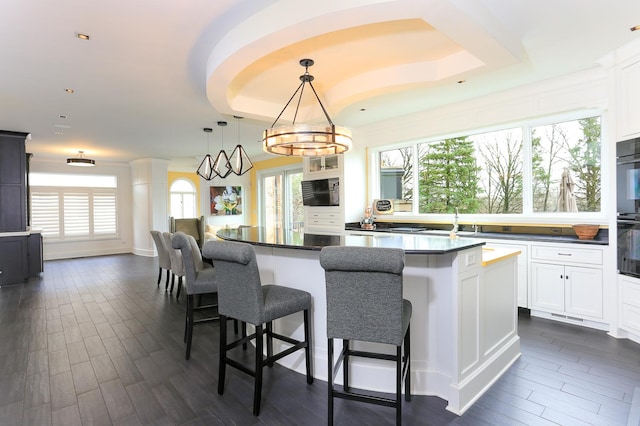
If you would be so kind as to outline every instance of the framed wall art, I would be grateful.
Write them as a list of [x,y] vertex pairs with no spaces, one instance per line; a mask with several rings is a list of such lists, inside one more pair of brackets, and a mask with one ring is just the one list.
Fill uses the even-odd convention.
[[211,215],[221,216],[228,215],[242,215],[242,193],[241,186],[212,186],[210,189],[210,201]]

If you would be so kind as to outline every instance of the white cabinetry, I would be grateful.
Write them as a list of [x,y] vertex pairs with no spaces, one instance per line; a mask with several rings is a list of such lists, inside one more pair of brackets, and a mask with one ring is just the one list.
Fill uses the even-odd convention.
[[601,321],[603,317],[603,275],[602,270],[603,258],[601,249],[578,248],[572,245],[531,245],[531,292],[530,309],[549,313],[556,317],[580,321],[585,320]]
[[618,140],[626,139],[640,135],[640,108],[638,108],[637,103],[640,98],[640,60],[635,60],[637,61],[621,65],[617,72],[617,126]]
[[340,209],[331,209],[327,207],[309,207],[307,211],[305,227],[308,229],[313,229],[330,230],[336,227],[343,229],[344,227],[344,220]]
[[329,156],[305,157],[303,163],[304,180],[310,180],[321,179],[338,177],[340,179],[339,186],[339,194],[340,206],[305,206],[305,231],[313,233],[340,233],[344,232],[345,222],[345,196],[343,172],[343,155],[327,155]]
[[342,170],[342,165],[343,155],[337,155],[319,156],[305,158],[304,165],[304,171],[310,178],[314,178],[310,175],[315,175],[330,174],[334,175]]
[[630,338],[636,342],[640,342],[640,279],[623,275],[619,275],[620,295],[620,327],[631,335]]

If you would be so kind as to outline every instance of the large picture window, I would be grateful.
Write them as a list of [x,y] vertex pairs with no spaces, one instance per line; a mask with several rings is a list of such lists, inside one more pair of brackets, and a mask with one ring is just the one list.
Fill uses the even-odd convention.
[[534,126],[529,125],[417,143],[398,148],[378,152],[380,198],[394,199],[395,212],[409,212],[420,214],[434,214],[459,212],[469,214],[515,214],[601,212],[601,117],[594,116],[579,119]]
[[117,181],[115,176],[96,176],[36,173],[30,173],[30,183],[32,227],[42,229],[42,236],[47,239],[64,240],[70,240],[100,237],[116,237],[118,232],[117,221]]

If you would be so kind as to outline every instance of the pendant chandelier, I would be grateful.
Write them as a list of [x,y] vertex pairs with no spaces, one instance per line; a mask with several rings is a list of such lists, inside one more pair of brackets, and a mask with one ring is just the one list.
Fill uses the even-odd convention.
[[[202,129],[207,135],[207,152],[196,172],[200,176],[205,180],[209,181],[217,177],[224,179],[232,173],[241,176],[251,169],[253,165],[248,155],[239,142],[240,140],[238,126],[238,143],[229,157],[224,150],[224,138],[222,130],[228,124],[225,120],[216,122],[221,129],[221,149],[214,159],[209,153],[210,149],[209,144],[209,135],[212,131],[211,127]],[[243,117],[233,116],[238,120]]]
[[236,175],[240,176],[244,174],[254,167],[246,152],[240,143],[240,121],[238,121],[244,117],[237,116],[233,116],[237,119],[238,144],[232,152],[229,158],[229,163],[232,170]]
[[[351,149],[352,143],[351,131],[343,127],[334,125],[312,84],[314,77],[308,73],[308,68],[314,64],[313,59],[302,59],[299,64],[305,68],[305,73],[300,76],[301,83],[291,97],[270,128],[263,132],[263,150],[273,154],[291,156],[323,156],[333,154],[341,154]],[[297,124],[296,120],[306,83],[310,86],[326,118],[328,125],[306,124]],[[278,121],[298,92],[300,93],[298,99],[292,124],[275,127]]]
[[228,125],[226,121],[218,121],[217,123],[221,130],[221,149],[215,159],[213,163],[213,170],[217,176],[223,179],[227,177],[232,171],[231,164],[230,166],[229,158],[224,150],[224,143],[223,128]]
[[212,180],[216,175],[213,169],[213,159],[209,153],[209,135],[212,131],[212,128],[203,128],[203,130],[207,135],[207,153],[200,164],[196,172],[200,176],[204,179],[208,181]]
[[86,158],[84,156],[84,151],[78,151],[78,157],[70,158],[67,159],[67,165],[71,166],[90,167],[95,166],[95,160]]

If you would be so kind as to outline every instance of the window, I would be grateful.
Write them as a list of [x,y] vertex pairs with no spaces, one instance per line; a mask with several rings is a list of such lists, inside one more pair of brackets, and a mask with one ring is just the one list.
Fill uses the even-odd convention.
[[[532,135],[533,212],[567,211],[596,212],[601,211],[601,170],[600,117],[592,117],[583,119],[533,127]],[[575,199],[575,206],[564,206],[562,202],[563,193],[566,189],[563,185],[563,178],[573,183],[571,190]]]
[[117,181],[115,176],[96,176],[40,173],[30,173],[30,183],[32,227],[42,229],[43,238],[51,239],[70,240],[97,237],[117,237]]
[[192,182],[187,179],[176,179],[170,187],[170,215],[175,218],[193,218],[197,216],[196,207],[196,190]]
[[282,169],[262,172],[259,179],[261,187],[259,191],[261,195],[260,206],[260,224],[265,227],[267,232],[272,234],[287,229],[297,229],[303,226],[304,220],[304,210],[302,202],[301,183],[303,174],[301,169]]
[[460,213],[477,214],[515,214],[601,212],[601,157],[600,146],[601,120],[599,115],[580,119],[535,126],[529,125],[414,144],[378,152],[380,198],[393,198],[396,212],[412,212],[422,214],[454,213],[457,208]]

